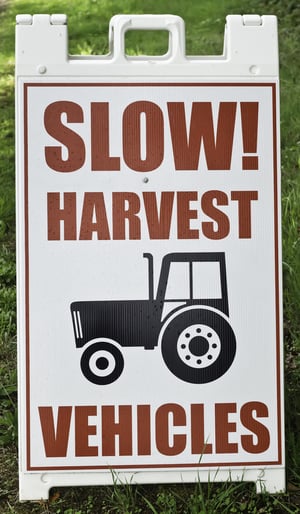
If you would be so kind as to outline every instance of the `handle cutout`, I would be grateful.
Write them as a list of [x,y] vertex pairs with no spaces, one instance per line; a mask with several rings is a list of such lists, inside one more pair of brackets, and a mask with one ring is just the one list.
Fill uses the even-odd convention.
[[167,54],[169,50],[169,40],[170,34],[168,30],[144,30],[134,29],[132,30],[127,30],[125,34],[125,55],[130,57],[133,56],[163,56]]

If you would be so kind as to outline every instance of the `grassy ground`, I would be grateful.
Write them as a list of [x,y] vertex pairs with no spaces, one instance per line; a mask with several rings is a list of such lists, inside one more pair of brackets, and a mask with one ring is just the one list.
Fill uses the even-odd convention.
[[[0,513],[51,513],[60,514],[109,513],[216,513],[293,513],[300,512],[300,370],[299,361],[300,339],[300,149],[300,135],[299,36],[300,9],[297,2],[286,0],[254,0],[250,3],[243,0],[204,0],[197,2],[190,0],[146,0],[72,0],[11,0],[0,2],[0,99],[1,103],[0,138],[0,386]],[[49,13],[62,12],[68,14],[70,53],[105,53],[107,49],[107,33],[109,20],[114,13],[169,13],[181,15],[186,21],[187,54],[219,54],[222,50],[225,15],[233,13],[277,14],[279,18],[280,36],[281,90],[282,177],[284,306],[285,345],[286,421],[286,441],[288,490],[287,494],[273,497],[268,494],[257,496],[251,484],[151,486],[124,486],[81,488],[52,491],[51,500],[42,504],[18,503],[17,460],[16,365],[15,266],[14,191],[14,118],[13,90],[14,56],[14,33],[15,15],[19,13]],[[166,43],[164,39],[142,39],[137,32],[127,42],[128,53],[137,53],[148,47],[153,53],[160,52]]]

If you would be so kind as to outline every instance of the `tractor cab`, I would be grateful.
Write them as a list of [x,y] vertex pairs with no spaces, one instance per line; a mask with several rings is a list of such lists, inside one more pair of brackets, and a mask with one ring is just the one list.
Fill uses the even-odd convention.
[[[228,316],[228,302],[226,276],[225,261],[225,257],[224,253],[189,253],[185,254],[177,253],[172,253],[165,256],[162,262],[160,277],[156,297],[156,302],[162,306],[162,321],[169,313],[182,306],[189,305],[207,305],[216,308]],[[144,257],[148,258],[149,264],[149,299],[153,299],[153,258],[151,254],[144,254]]]

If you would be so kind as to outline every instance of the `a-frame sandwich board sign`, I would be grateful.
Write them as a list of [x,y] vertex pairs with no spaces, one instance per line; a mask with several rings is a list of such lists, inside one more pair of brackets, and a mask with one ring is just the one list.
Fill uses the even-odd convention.
[[[277,22],[275,16],[229,15],[226,20],[223,55],[210,57],[185,56],[184,20],[174,15],[119,15],[112,18],[109,31],[110,53],[104,56],[68,56],[67,19],[65,15],[21,15],[17,17],[16,40],[18,320],[20,449],[20,499],[46,499],[52,486],[110,484],[115,480],[143,483],[242,480],[256,482],[258,491],[279,491],[285,488],[283,413],[279,127]],[[169,31],[169,50],[164,56],[127,56],[124,51],[125,32],[136,29]]]

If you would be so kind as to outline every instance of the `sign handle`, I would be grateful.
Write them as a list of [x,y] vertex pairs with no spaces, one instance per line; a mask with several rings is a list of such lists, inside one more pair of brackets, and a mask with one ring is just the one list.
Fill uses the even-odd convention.
[[109,41],[110,51],[113,57],[113,62],[126,63],[133,58],[128,57],[125,52],[125,35],[128,30],[167,30],[169,33],[169,47],[167,53],[162,56],[155,56],[155,61],[158,58],[170,61],[182,62],[185,58],[185,25],[183,19],[175,15],[115,15],[110,19],[109,34]]

